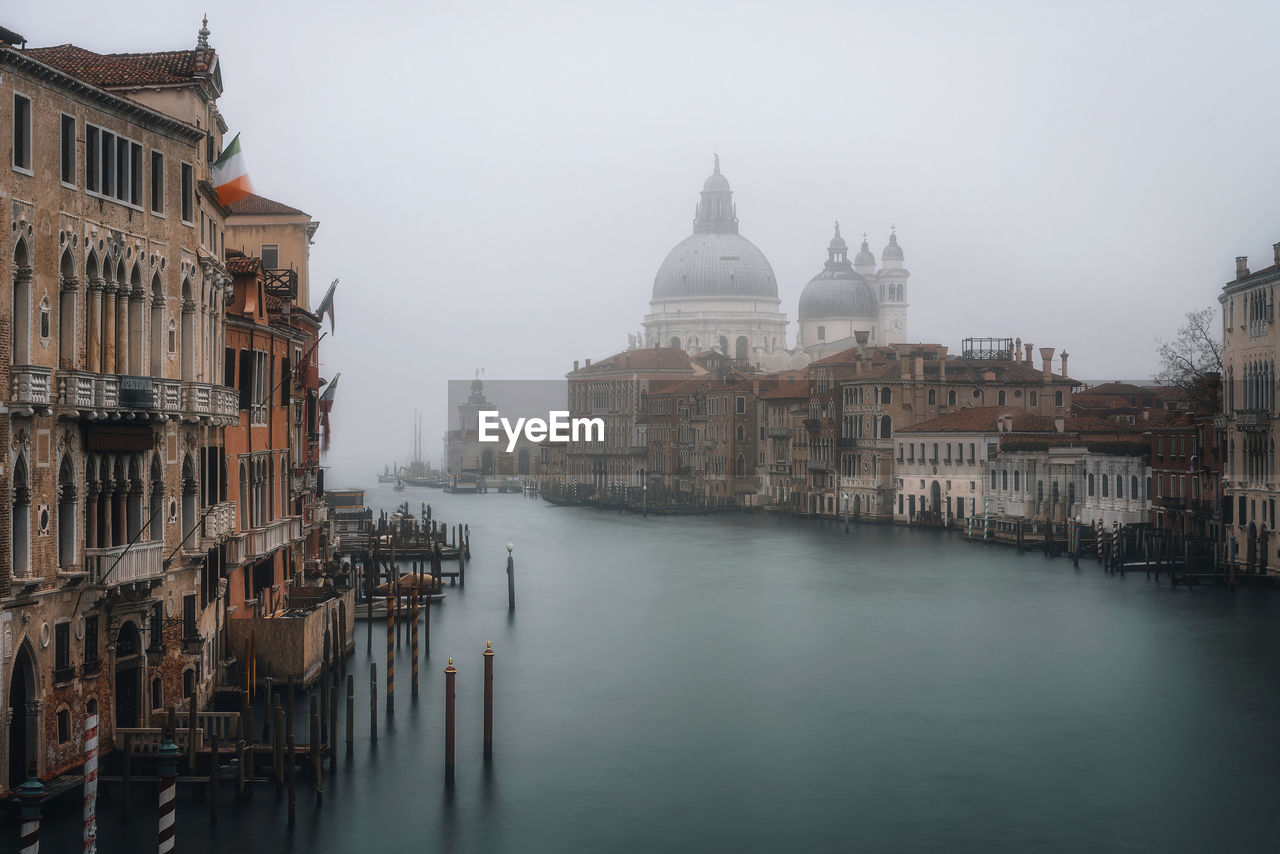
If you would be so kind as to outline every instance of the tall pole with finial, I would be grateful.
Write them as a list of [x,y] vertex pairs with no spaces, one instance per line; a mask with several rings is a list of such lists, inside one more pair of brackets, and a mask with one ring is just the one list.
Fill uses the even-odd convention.
[[508,553],[507,569],[509,602],[509,611],[514,611],[515,607],[514,577],[513,544],[509,540],[506,546]]
[[484,664],[484,707],[483,730],[483,757],[486,764],[492,760],[493,750],[493,658],[495,654],[491,646],[491,642],[487,642],[485,651],[483,652]]

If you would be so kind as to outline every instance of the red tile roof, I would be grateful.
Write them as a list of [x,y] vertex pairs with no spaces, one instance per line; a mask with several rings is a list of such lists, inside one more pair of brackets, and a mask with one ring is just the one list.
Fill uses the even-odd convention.
[[680,348],[649,348],[630,350],[622,352],[572,371],[569,375],[578,375],[619,370],[676,370],[693,371],[693,365],[687,353]]
[[228,249],[225,253],[227,271],[235,275],[253,275],[260,269],[260,260],[233,249]]
[[302,211],[298,209],[256,194],[251,194],[246,197],[231,204],[228,209],[232,214],[251,215],[307,215]]
[[968,407],[929,420],[913,426],[900,428],[897,432],[927,433],[950,432],[998,432],[998,419],[1003,415],[1012,415],[1014,432],[1056,432],[1055,418],[1004,407]]
[[188,83],[198,75],[207,73],[214,62],[215,52],[211,48],[143,53],[99,54],[71,44],[42,48],[28,48],[23,54],[93,85],[105,88]]

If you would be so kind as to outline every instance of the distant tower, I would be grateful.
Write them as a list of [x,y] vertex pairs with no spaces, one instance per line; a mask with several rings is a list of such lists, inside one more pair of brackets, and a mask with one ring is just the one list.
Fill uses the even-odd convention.
[[908,339],[908,281],[910,274],[903,266],[904,253],[898,242],[895,229],[891,229],[890,241],[881,254],[882,268],[877,276],[881,290],[880,313],[880,326],[884,330],[883,339],[885,343],[905,343]]

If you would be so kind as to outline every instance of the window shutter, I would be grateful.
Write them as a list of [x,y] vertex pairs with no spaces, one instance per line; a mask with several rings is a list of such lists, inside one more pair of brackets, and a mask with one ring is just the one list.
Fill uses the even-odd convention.
[[253,379],[253,365],[247,350],[241,348],[240,353],[239,376],[239,409],[246,410],[250,408]]

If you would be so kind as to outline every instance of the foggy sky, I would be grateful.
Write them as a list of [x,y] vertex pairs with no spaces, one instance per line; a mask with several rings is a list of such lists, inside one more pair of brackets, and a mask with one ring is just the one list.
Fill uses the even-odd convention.
[[[794,342],[797,297],[821,267],[835,218],[852,245],[865,230],[878,258],[895,224],[910,272],[910,339],[958,346],[963,336],[1009,336],[1071,352],[1071,375],[1088,381],[1151,376],[1158,337],[1172,337],[1186,312],[1212,304],[1242,254],[1254,269],[1271,264],[1271,243],[1278,241],[1275,151],[1280,122],[1272,94],[1280,73],[1280,9],[1275,4],[949,3],[319,3],[226,1],[207,9],[226,89],[219,109],[242,145],[256,191],[305,210],[321,223],[312,255],[313,294],[338,276],[336,336],[322,344],[325,377],[341,370],[330,462],[341,472],[367,471],[408,455],[413,409],[425,410],[428,456],[438,463],[448,379],[559,377],[582,358],[600,359],[624,348],[646,312],[654,275],[669,249],[689,234],[698,191],[717,151],[736,195],[741,232],[761,248],[774,268]],[[205,4],[122,2],[105,12],[100,3],[28,4],[0,16],[35,47],[70,42],[102,52],[193,48]]]

